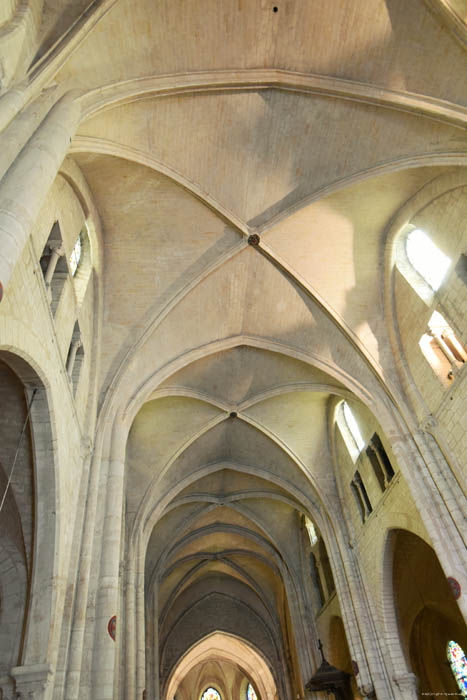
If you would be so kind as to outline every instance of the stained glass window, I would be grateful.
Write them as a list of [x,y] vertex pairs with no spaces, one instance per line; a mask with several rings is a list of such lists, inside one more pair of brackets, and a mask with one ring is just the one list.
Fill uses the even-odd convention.
[[247,689],[247,700],[258,700],[256,693],[251,683],[249,683]]
[[451,261],[431,240],[424,232],[419,229],[414,229],[408,236],[406,240],[406,248],[407,256],[410,262],[415,269],[435,291],[439,288],[451,263]]
[[201,697],[201,700],[222,700],[220,693],[214,688],[212,687],[208,687],[204,692]]
[[82,245],[81,232],[76,241],[69,259],[69,262],[72,276],[74,276],[77,270],[80,261],[82,249]]
[[447,657],[451,667],[454,676],[461,691],[461,697],[467,698],[467,660],[463,650],[455,641],[449,641],[447,647]]

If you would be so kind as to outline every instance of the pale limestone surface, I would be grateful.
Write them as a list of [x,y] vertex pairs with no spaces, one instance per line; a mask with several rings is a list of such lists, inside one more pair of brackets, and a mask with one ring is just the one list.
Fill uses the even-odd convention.
[[[244,699],[249,680],[262,700],[319,697],[304,687],[319,665],[318,637],[331,663],[352,674],[353,698],[415,700],[418,692],[455,692],[443,655],[448,634],[467,647],[465,594],[455,603],[445,577],[454,577],[465,591],[465,483],[467,371],[463,362],[452,363],[453,377],[429,364],[418,343],[434,310],[441,312],[462,343],[466,343],[467,287],[466,257],[467,111],[465,104],[467,17],[465,0],[279,1],[276,6],[261,0],[130,0],[8,0],[0,9],[0,280],[0,367],[1,373],[0,482],[2,498],[33,389],[37,392],[0,521],[0,682],[3,698],[126,700],[196,700],[212,684],[225,700]],[[407,265],[404,240],[413,227],[421,227],[453,262],[439,290],[419,293],[422,282]],[[341,413],[343,399],[352,407],[366,448],[354,459]],[[376,433],[395,473],[386,483],[366,452]],[[429,563],[430,580],[416,598],[406,572],[421,561]],[[71,273],[69,258],[79,234],[84,251],[75,276]],[[305,518],[312,520],[318,540],[310,543]],[[372,510],[354,484],[357,470]],[[117,620],[115,641],[107,628],[114,615]]]

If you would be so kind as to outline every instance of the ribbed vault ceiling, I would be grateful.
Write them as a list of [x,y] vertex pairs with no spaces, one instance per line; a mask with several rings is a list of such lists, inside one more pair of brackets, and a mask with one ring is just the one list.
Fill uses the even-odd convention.
[[[293,576],[303,564],[299,538],[303,512],[311,515],[319,527],[339,514],[332,452],[330,422],[336,397],[356,395],[371,407],[371,396],[393,394],[396,377],[384,309],[385,245],[389,223],[407,200],[450,167],[465,165],[465,75],[467,56],[461,44],[423,0],[280,1],[244,0],[177,2],[170,0],[105,0],[90,6],[86,17],[99,16],[97,24],[79,20],[69,34],[79,38],[69,52],[64,34],[88,3],[46,0],[38,43],[36,75],[55,65],[53,80],[60,90],[79,88],[86,113],[69,151],[88,182],[99,213],[104,251],[102,355],[100,359],[100,396],[103,415],[114,410],[134,417],[127,444],[126,518],[129,541],[144,540],[146,595],[150,602],[156,586],[163,682],[194,643],[218,630],[248,640],[273,667],[288,675],[296,653],[289,617],[299,595]],[[246,243],[251,233],[262,235],[259,247]],[[261,70],[274,77],[263,81]]]

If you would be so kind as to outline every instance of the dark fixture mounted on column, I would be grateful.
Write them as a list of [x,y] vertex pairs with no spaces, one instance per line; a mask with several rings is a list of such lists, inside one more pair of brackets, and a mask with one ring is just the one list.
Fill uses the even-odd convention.
[[323,652],[323,647],[320,639],[318,646],[320,650],[322,658],[322,663],[314,675],[306,685],[305,688],[310,691],[329,691],[333,693],[336,700],[352,700],[353,698],[350,681],[352,676],[348,673],[338,669],[330,664],[325,658]]

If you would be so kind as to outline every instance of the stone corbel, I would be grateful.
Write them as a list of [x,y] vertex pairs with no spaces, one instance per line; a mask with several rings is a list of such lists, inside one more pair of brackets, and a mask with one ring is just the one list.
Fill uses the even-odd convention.
[[52,676],[52,672],[48,664],[31,664],[31,665],[15,667],[11,669],[11,674],[15,680],[16,686],[16,696],[21,700],[43,700],[47,687],[50,682]]
[[373,686],[371,683],[367,683],[360,686],[358,686],[359,690],[359,691],[364,698],[370,698],[368,699],[373,700],[376,698],[376,694]]
[[414,674],[410,672],[402,675],[396,676],[393,678],[395,686],[396,686],[400,693],[399,697],[405,700],[417,700],[419,696],[418,695],[418,688],[419,682],[418,677]]
[[11,676],[6,676],[0,676],[0,700],[15,700],[16,696],[14,686],[14,682]]
[[428,414],[422,422],[421,424],[421,428],[424,433],[432,434],[436,429],[438,425],[436,418],[432,414]]

